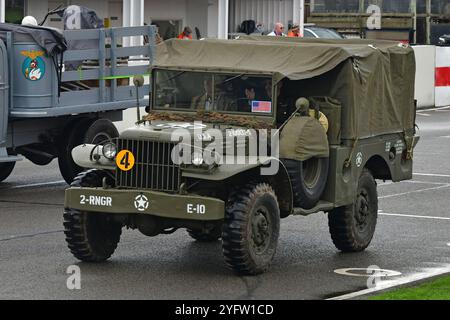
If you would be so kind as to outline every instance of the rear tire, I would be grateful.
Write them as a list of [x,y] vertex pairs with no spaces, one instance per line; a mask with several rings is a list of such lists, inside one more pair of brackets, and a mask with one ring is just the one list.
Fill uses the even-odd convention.
[[86,168],[79,167],[73,160],[71,152],[75,147],[85,143],[92,144],[100,144],[110,140],[119,136],[117,129],[111,121],[106,119],[84,119],[73,125],[71,129],[69,130],[67,138],[63,140],[60,150],[58,161],[61,174],[65,181],[70,184],[77,175],[82,172]]
[[5,163],[0,163],[0,182],[2,182],[8,178],[12,172],[14,168],[16,163],[14,162],[3,162]]
[[227,266],[231,269],[241,274],[248,275],[256,275],[267,271],[272,261],[275,254],[278,242],[280,225],[280,213],[277,198],[272,188],[267,183],[249,183],[231,194],[227,204],[222,236],[223,253]]
[[378,212],[378,199],[376,182],[368,169],[364,169],[359,179],[356,198],[354,204],[337,208],[331,211],[328,216],[329,222],[329,229],[333,242],[337,249],[343,252],[359,252],[365,250],[369,245],[373,237],[376,228]]
[[295,207],[299,207],[305,209],[312,209],[319,201],[325,189],[328,176],[329,162],[329,158],[312,158],[308,160],[302,161],[284,159],[283,162],[288,172],[291,181],[293,193],[294,205]]
[[[103,262],[112,256],[119,242],[122,230],[122,224],[114,221],[112,216],[107,214],[92,213],[66,208],[64,214],[64,232],[66,237],[66,241],[71,252],[77,259],[87,262]],[[71,185],[73,187],[98,187],[102,185],[103,178],[108,176],[106,172],[94,169],[84,172],[77,176]]]

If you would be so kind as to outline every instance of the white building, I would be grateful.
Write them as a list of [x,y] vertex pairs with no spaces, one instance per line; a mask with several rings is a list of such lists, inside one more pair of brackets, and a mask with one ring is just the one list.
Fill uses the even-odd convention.
[[[302,9],[303,0],[102,0],[42,0],[0,0],[0,17],[2,21],[16,22],[24,16],[29,15],[35,16],[38,21],[42,20],[48,11],[60,5],[66,6],[72,4],[82,5],[95,10],[100,17],[109,19],[111,26],[125,26],[157,23],[160,27],[160,32],[163,37],[180,33],[184,26],[190,26],[194,31],[196,27],[201,37],[213,37],[226,38],[230,32],[236,32],[239,24],[245,20],[252,20],[263,25],[263,31],[271,31],[274,23],[280,21],[287,25],[294,22],[301,23],[302,16],[300,13]],[[62,27],[62,23],[54,16],[49,19],[47,24],[56,27]]]

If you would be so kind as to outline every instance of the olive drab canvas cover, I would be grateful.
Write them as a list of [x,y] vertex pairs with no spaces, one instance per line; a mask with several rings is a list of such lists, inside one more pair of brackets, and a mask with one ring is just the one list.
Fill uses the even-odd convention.
[[341,131],[341,138],[350,140],[397,132],[412,132],[414,125],[414,95],[415,63],[414,52],[411,47],[396,42],[386,41],[300,39],[276,37],[257,37],[247,36],[237,40],[219,40],[215,39],[187,41],[173,39],[164,42],[157,46],[157,51],[155,67],[216,72],[220,71],[272,75],[275,82],[287,79],[298,82],[298,91],[304,96],[327,96],[337,100],[342,104]]
[[327,136],[325,131],[321,124],[315,119],[311,117],[298,115],[290,119],[285,126],[280,135],[280,143],[279,148],[280,158],[302,161],[305,161],[313,157],[324,158],[329,157],[329,146]]

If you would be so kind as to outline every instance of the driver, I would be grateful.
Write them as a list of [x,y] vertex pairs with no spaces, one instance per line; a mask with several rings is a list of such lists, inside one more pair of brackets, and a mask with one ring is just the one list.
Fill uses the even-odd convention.
[[218,92],[216,104],[217,108],[217,110],[224,111],[237,111],[236,98],[234,94],[235,90],[234,89],[233,81],[229,80],[218,86]]

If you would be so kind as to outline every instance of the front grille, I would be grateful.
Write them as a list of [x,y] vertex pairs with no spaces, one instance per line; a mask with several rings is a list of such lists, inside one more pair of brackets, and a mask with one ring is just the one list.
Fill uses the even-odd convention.
[[173,192],[177,192],[180,184],[181,174],[180,167],[172,162],[171,153],[174,147],[174,143],[124,139],[118,139],[118,152],[125,150],[132,152],[135,158],[135,165],[130,171],[123,171],[117,168],[116,173],[116,186],[120,188],[149,189],[157,191]]

